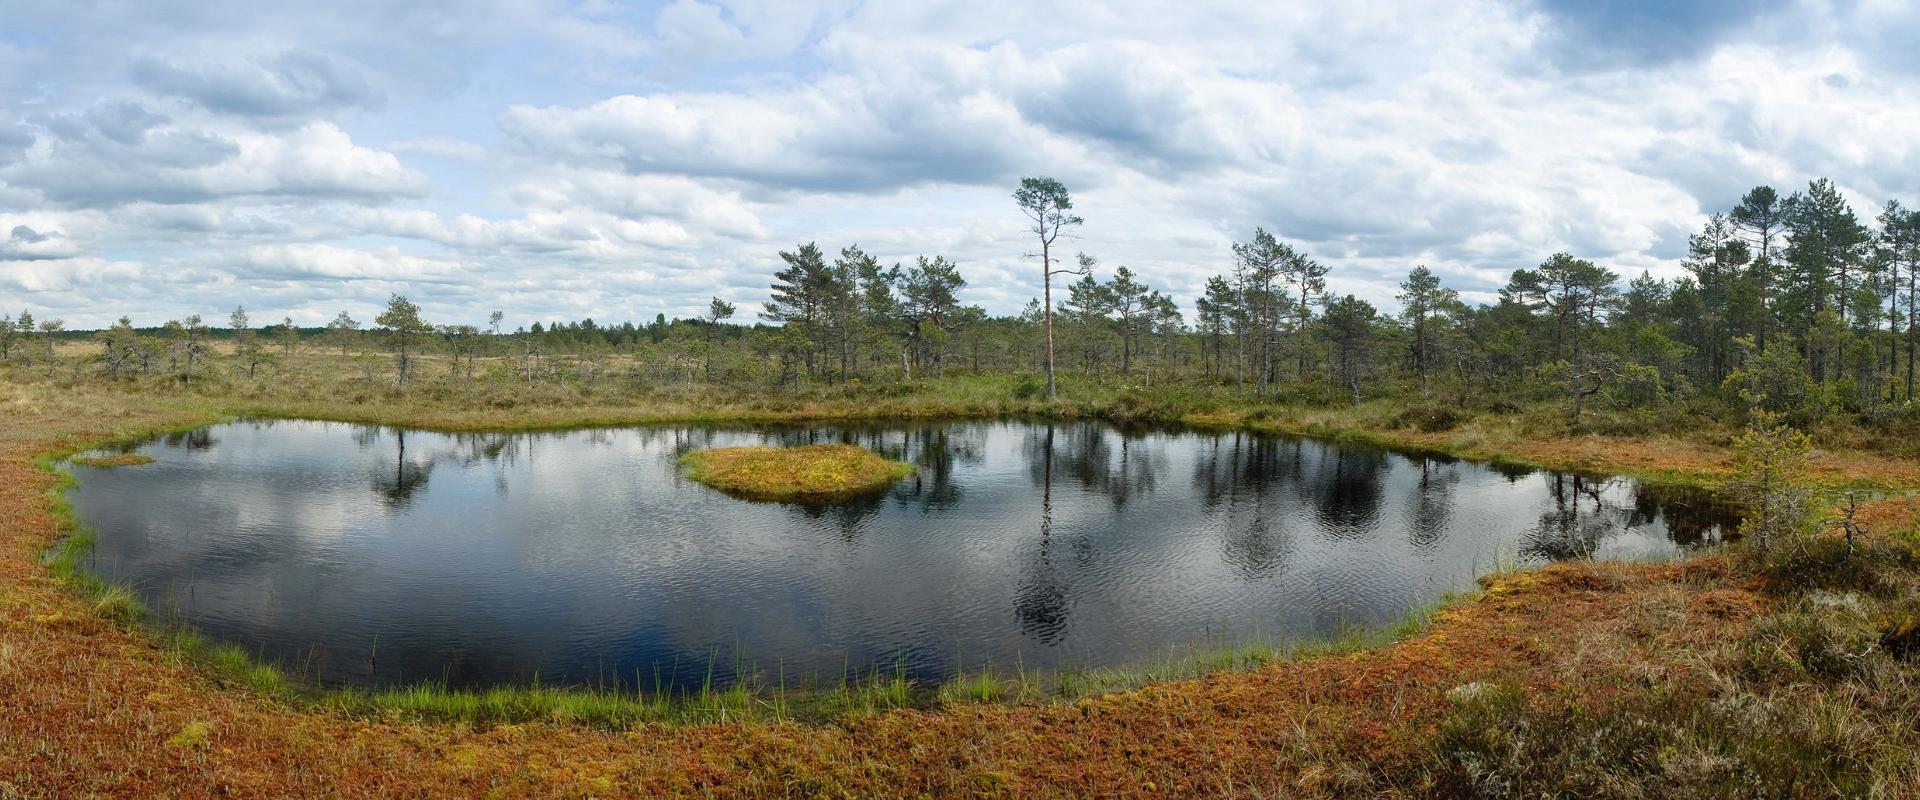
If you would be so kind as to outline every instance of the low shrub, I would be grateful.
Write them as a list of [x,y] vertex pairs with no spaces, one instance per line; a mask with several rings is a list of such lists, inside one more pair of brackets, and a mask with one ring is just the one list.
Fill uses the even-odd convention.
[[1781,593],[1820,592],[1856,592],[1879,598],[1896,596],[1912,590],[1911,583],[1920,564],[1914,548],[1900,540],[1891,538],[1870,538],[1850,547],[1843,537],[1831,536],[1799,536],[1776,543],[1764,550],[1754,548],[1748,552],[1758,571],[1775,591]]
[[1871,621],[1876,607],[1868,597],[1857,593],[1815,592],[1801,599],[1789,609],[1758,620],[1742,643],[1740,664],[1745,675],[1759,681],[1789,683],[1809,677],[1824,680],[1844,679],[1865,669],[1879,649],[1880,632]]
[[1029,374],[1019,376],[1019,378],[1012,388],[1012,396],[1017,400],[1025,401],[1040,398],[1044,392],[1044,383],[1039,377]]
[[1470,419],[1471,415],[1459,407],[1425,405],[1411,407],[1399,412],[1389,419],[1389,426],[1402,429],[1410,428],[1427,433],[1434,433],[1451,431]]

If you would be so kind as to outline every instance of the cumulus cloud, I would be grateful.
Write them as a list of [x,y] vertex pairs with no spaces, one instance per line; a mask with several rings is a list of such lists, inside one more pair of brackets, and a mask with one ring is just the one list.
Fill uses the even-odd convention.
[[156,56],[135,60],[131,70],[133,83],[154,93],[188,100],[214,112],[256,117],[306,116],[344,108],[378,108],[384,98],[358,65],[325,54],[303,49],[290,49],[262,59],[179,63]]
[[693,179],[678,176],[630,175],[608,171],[555,169],[541,180],[525,182],[513,188],[508,194],[518,206],[557,212],[586,210],[629,221],[665,220],[680,223],[701,233],[751,241],[764,239],[769,232],[752,207],[737,192],[709,187]]
[[[18,163],[0,169],[0,178],[15,186],[36,191],[50,202],[75,207],[109,207],[134,202],[191,203],[231,196],[336,198],[370,202],[425,194],[427,177],[403,166],[393,154],[355,145],[345,132],[330,122],[313,122],[291,132],[219,131],[173,127],[142,128],[137,135],[113,136],[100,129],[91,114],[81,118],[62,117],[50,123],[48,132]],[[89,120],[83,127],[75,119]]]
[[814,190],[875,190],[927,182],[960,181],[1011,174],[1018,163],[1009,153],[1021,143],[1000,138],[1019,134],[1015,116],[1002,105],[968,103],[962,97],[940,106],[923,97],[871,92],[848,78],[757,99],[726,94],[620,95],[582,108],[513,106],[500,124],[526,151],[576,165],[613,167],[631,174],[659,174],[734,179],[781,189]]
[[78,248],[73,242],[56,232],[40,232],[24,224],[15,224],[11,229],[7,237],[0,241],[0,261],[29,261],[52,260],[70,258],[78,254]]
[[14,298],[23,294],[31,299],[33,308],[44,319],[66,319],[69,329],[91,324],[83,321],[92,314],[101,312],[96,307],[103,301],[118,302],[130,305],[151,301],[156,293],[142,283],[151,278],[139,263],[88,257],[43,261],[18,261],[0,260],[0,292]]

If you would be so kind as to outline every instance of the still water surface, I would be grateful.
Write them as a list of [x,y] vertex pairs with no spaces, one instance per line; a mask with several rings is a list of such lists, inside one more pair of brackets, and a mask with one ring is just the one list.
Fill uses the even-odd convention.
[[[451,434],[307,421],[239,421],[124,447],[156,458],[152,465],[108,470],[76,466],[75,511],[99,533],[91,568],[135,587],[151,607],[326,684],[377,686],[436,680],[460,687],[525,682],[695,686],[746,672],[828,680],[877,668],[933,681],[990,664],[998,668],[1105,667],[1236,640],[1314,637],[1394,620],[1500,564],[1577,557],[1657,558],[1720,536],[1726,512],[1699,496],[1672,496],[1626,479],[1602,480],[1297,438],[1189,430],[1123,430],[1101,423],[979,421],[869,427],[735,428],[648,427],[525,434]],[[918,465],[918,473],[873,498],[821,508],[741,501],[681,477],[676,459],[693,447],[850,441]]]

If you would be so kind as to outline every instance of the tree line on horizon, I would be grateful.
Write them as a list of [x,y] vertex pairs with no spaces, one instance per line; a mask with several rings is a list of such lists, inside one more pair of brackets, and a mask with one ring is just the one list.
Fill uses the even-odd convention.
[[[112,378],[162,375],[193,382],[219,360],[249,379],[307,346],[360,355],[369,383],[379,371],[368,350],[389,353],[393,384],[401,389],[417,378],[423,353],[443,356],[448,379],[511,378],[527,382],[728,382],[784,387],[989,372],[1035,374],[1034,395],[1057,396],[1057,372],[1144,383],[1184,381],[1226,386],[1260,397],[1315,391],[1357,402],[1370,396],[1516,385],[1563,400],[1575,424],[1592,403],[1653,408],[1708,397],[1808,422],[1839,411],[1869,415],[1915,407],[1920,340],[1920,214],[1891,200],[1870,220],[1862,220],[1826,178],[1784,198],[1772,187],[1756,187],[1690,237],[1684,277],[1669,281],[1644,274],[1626,281],[1614,270],[1563,252],[1512,272],[1496,303],[1469,305],[1426,266],[1413,266],[1399,287],[1400,312],[1384,313],[1366,300],[1327,291],[1328,266],[1261,227],[1231,248],[1232,268],[1207,280],[1189,315],[1125,265],[1104,271],[1091,255],[1058,253],[1061,238],[1081,223],[1066,186],[1050,178],[1026,178],[1012,196],[1038,246],[1040,294],[1018,315],[996,317],[960,300],[966,281],[957,265],[940,254],[886,266],[854,243],[831,254],[812,241],[783,252],[758,321],[735,323],[735,305],[716,297],[696,318],[604,325],[589,319],[503,331],[501,311],[482,324],[429,324],[413,301],[395,295],[368,328],[344,311],[322,329],[299,329],[290,318],[259,328],[241,307],[216,327],[197,314],[139,330],[125,317],[107,330],[82,334],[28,312],[0,317],[0,360],[60,371],[54,340],[89,335],[103,345],[100,354],[66,366]],[[230,353],[215,354],[214,340],[231,340]],[[1056,299],[1054,278],[1070,280]]]

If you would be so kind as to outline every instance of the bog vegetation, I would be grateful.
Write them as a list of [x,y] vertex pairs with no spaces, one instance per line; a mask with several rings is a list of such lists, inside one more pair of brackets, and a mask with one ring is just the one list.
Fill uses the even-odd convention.
[[[1492,302],[1468,303],[1432,269],[1411,267],[1393,313],[1325,290],[1330,267],[1264,230],[1255,230],[1187,311],[1130,269],[1059,252],[1062,233],[1079,223],[1064,185],[1030,178],[1014,197],[1036,238],[1036,298],[1021,315],[997,318],[965,303],[962,267],[937,254],[887,266],[852,243],[831,252],[809,242],[784,253],[761,319],[749,322],[718,297],[700,317],[613,325],[587,320],[505,328],[504,319],[429,321],[433,298],[394,298],[365,325],[345,310],[322,330],[257,325],[243,308],[212,329],[197,312],[157,326],[78,331],[24,312],[0,325],[0,374],[75,394],[195,400],[360,416],[484,426],[563,406],[584,423],[602,408],[732,409],[729,413],[1084,413],[1257,423],[1312,407],[1335,429],[1392,430],[1405,442],[1459,430],[1512,433],[1479,449],[1530,456],[1524,437],[1590,436],[1611,448],[1635,441],[1687,444],[1665,462],[1676,476],[1708,473],[1747,508],[1740,546],[1674,565],[1574,565],[1490,578],[1478,599],[1433,615],[1439,633],[1350,657],[1042,707],[967,712],[978,699],[1024,700],[1016,682],[986,674],[930,693],[880,680],[862,689],[867,716],[839,727],[738,727],[713,737],[629,731],[659,753],[706,753],[621,775],[635,786],[671,791],[688,772],[822,794],[898,794],[938,787],[1040,794],[1265,793],[1346,796],[1911,796],[1920,782],[1920,504],[1852,491],[1853,484],[1910,489],[1920,438],[1915,365],[1920,352],[1920,215],[1893,201],[1865,220],[1823,179],[1789,195],[1756,187],[1693,236],[1680,280],[1631,277],[1565,252],[1515,270]],[[485,723],[558,717],[553,696],[505,691],[489,698],[427,693],[347,705]],[[617,763],[625,741],[542,728],[569,745],[569,764]],[[83,649],[90,640],[21,622],[5,647]],[[519,734],[457,744],[505,764],[529,762]],[[50,667],[33,692],[94,685],[87,667]],[[383,745],[340,733],[379,758],[400,763],[432,748]],[[150,719],[151,694],[85,701]],[[61,619],[51,600],[21,591],[20,619]],[[42,414],[39,448],[65,441],[59,415]],[[128,605],[107,586],[90,586],[99,610]],[[867,714],[931,703],[948,715]],[[227,748],[251,729],[236,724],[213,734]],[[323,740],[346,723],[300,721]],[[466,735],[409,729],[418,740]],[[56,559],[56,574],[89,585]]]

